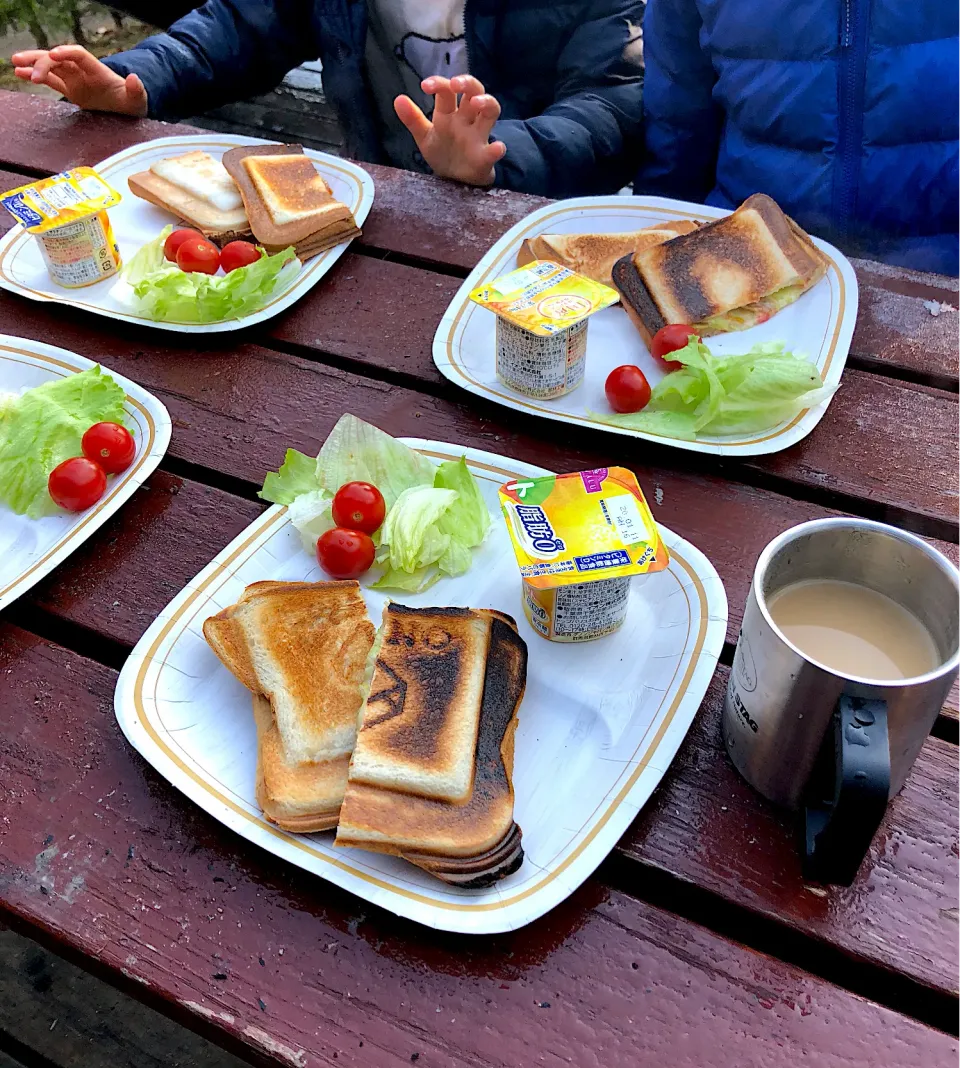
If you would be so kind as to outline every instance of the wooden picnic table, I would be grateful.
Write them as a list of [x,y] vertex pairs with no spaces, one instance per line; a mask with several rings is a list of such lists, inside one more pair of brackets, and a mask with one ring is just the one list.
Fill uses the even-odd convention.
[[[528,417],[469,396],[440,377],[431,359],[432,333],[461,280],[501,232],[544,202],[502,190],[482,191],[372,166],[377,198],[363,234],[325,279],[286,314],[242,333],[196,337],[130,326],[0,293],[0,331],[70,348],[128,376],[163,398],[174,421],[173,440],[161,468],[122,510],[65,563],[0,617],[0,918],[252,1061],[279,1065],[574,1066],[840,1066],[956,1063],[958,927],[957,700],[952,696],[851,888],[814,886],[802,879],[792,819],[753,793],[726,759],[718,733],[722,696],[753,563],[768,539],[796,522],[840,512],[882,519],[924,534],[957,559],[957,281],[858,260],[860,312],[842,387],[816,430],[803,442],[774,456],[729,461]],[[124,741],[113,716],[116,671],[168,599],[265,508],[255,492],[289,445],[313,453],[345,409],[391,432],[467,444],[564,471],[624,462],[636,470],[660,520],[705,551],[721,575],[731,604],[727,646],[697,719],[662,785],[605,863],[566,903],[515,934],[456,938],[398,919],[242,841],[182,796]],[[167,124],[83,113],[64,103],[0,92],[0,189],[173,132]]]

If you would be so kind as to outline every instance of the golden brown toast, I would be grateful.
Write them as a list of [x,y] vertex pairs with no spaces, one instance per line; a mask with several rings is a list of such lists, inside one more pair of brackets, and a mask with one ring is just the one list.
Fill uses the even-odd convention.
[[355,740],[364,668],[374,635],[357,582],[256,583],[246,589],[239,602],[204,622],[203,633],[216,654],[247,688],[269,698],[287,759],[293,763],[328,760],[350,754]]
[[223,165],[238,186],[254,236],[271,254],[293,245],[301,259],[314,255],[359,234],[353,214],[347,206],[336,200],[322,177],[299,145],[265,145],[234,148],[224,154]]
[[698,224],[691,220],[672,220],[636,231],[623,233],[544,234],[524,240],[517,257],[517,265],[522,266],[534,260],[546,260],[554,262],[603,284],[612,285],[611,271],[615,262],[623,256],[661,243],[696,229]]
[[463,805],[366,785],[349,780],[341,813],[336,844],[359,847],[401,856],[446,881],[460,885],[483,886],[515,870],[522,861],[519,830],[513,820],[514,797],[512,779],[515,734],[518,712],[526,682],[527,650],[511,617],[490,611],[491,637],[486,666],[472,792]]
[[326,830],[335,828],[346,786],[349,756],[316,763],[292,763],[287,759],[269,700],[259,695],[253,695],[253,707],[258,739],[258,758],[256,778],[256,800],[267,819],[285,830],[302,833]]

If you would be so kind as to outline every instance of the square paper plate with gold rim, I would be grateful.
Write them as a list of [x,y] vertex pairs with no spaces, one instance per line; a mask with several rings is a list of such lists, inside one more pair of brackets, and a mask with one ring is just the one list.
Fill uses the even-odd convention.
[[[52,282],[43,261],[37,240],[17,225],[0,242],[0,287],[31,299],[69,305],[112,318],[179,332],[214,333],[240,329],[263,321],[288,308],[322,279],[351,243],[344,242],[306,261],[292,282],[257,311],[237,319],[208,324],[157,321],[138,314],[113,294],[116,276],[80,289],[67,289]],[[126,184],[129,176],[144,170],[161,159],[200,149],[219,160],[229,148],[272,143],[260,139],[228,134],[211,133],[163,138],[130,147],[93,166],[96,171],[123,196],[121,202],[108,213],[125,263],[144,245],[156,237],[166,225],[178,222],[169,212],[133,195]],[[303,153],[313,161],[336,197],[351,209],[359,227],[363,225],[373,203],[374,191],[373,179],[365,170],[346,160],[306,148]]]
[[[97,504],[82,513],[70,514],[65,512],[35,520],[15,514],[0,501],[0,610],[13,601],[65,559],[127,501],[158,465],[170,441],[171,423],[167,410],[157,398],[136,384],[104,366],[105,370],[124,388],[127,425],[136,440],[137,452],[133,464],[124,472],[110,479],[106,493]],[[67,350],[20,338],[0,334],[0,394],[15,393],[91,368],[95,362]]]
[[[442,580],[425,593],[394,598],[412,605],[452,605],[498,609],[513,615],[529,650],[527,688],[520,708],[513,781],[516,795],[515,818],[522,830],[525,858],[520,870],[489,889],[465,890],[449,886],[397,858],[333,845],[333,834],[294,835],[266,823],[254,799],[256,740],[249,693],[220,663],[201,635],[203,620],[236,601],[247,584],[260,580],[321,580],[324,576],[278,505],[267,511],[215,558],[162,612],[125,663],[116,691],[116,715],[127,738],[170,782],[222,823],[276,855],[393,912],[437,928],[468,933],[490,933],[517,928],[544,914],[577,888],[615,845],[668,768],[700,705],[725,639],[727,607],[723,586],[707,557],[681,538],[660,528],[672,558],[665,571],[633,580],[627,621],[619,633],[583,645],[553,644],[538,636],[523,617],[519,571],[497,501],[497,488],[508,480],[547,474],[541,469],[496,455],[434,442],[406,441],[438,462],[466,455],[495,521],[467,574]],[[364,589],[370,617],[379,624],[384,595]]]
[[[663,376],[620,304],[594,314],[589,321],[585,380],[573,392],[552,401],[528,398],[500,382],[495,373],[495,314],[469,301],[471,290],[514,269],[523,240],[543,233],[594,233],[635,231],[669,219],[712,220],[730,213],[721,209],[658,197],[608,196],[565,200],[540,208],[516,224],[485,254],[458,291],[442,319],[433,341],[434,363],[447,378],[475,394],[514,409],[547,418],[659,442],[694,451],[730,457],[758,455],[780,451],[808,436],[826,410],[829,401],[807,410],[791,420],[762,431],[738,435],[698,437],[697,441],[682,441],[604,424],[594,414],[610,411],[603,385],[610,371],[621,364],[636,363],[654,386]],[[783,341],[789,349],[816,363],[827,386],[839,383],[856,321],[858,294],[856,277],[848,260],[834,246],[813,238],[829,262],[825,277],[792,305],[757,327],[705,339],[714,355],[739,354],[762,342]]]

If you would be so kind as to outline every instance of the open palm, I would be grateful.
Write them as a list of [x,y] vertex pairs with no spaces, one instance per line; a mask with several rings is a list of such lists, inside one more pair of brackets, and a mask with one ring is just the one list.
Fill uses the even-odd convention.
[[13,55],[14,72],[17,77],[35,84],[46,84],[81,108],[138,116],[147,114],[147,94],[139,78],[132,74],[124,78],[99,61],[88,50],[76,45],[65,45],[49,50],[28,50]]

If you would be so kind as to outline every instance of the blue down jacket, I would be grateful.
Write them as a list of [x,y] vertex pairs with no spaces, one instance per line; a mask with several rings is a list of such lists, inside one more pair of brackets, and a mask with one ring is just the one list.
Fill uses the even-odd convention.
[[[642,106],[639,34],[643,0],[465,0],[465,36],[470,70],[501,103],[502,115],[492,134],[507,145],[507,154],[498,166],[496,185],[554,197],[613,192],[628,181],[639,157]],[[171,119],[197,114],[221,104],[267,91],[279,83],[287,71],[308,59],[321,58],[325,93],[336,109],[347,138],[347,155],[373,162],[385,162],[363,62],[367,22],[367,3],[355,0],[211,0],[160,34],[106,61],[119,74],[137,73],[147,89],[151,117]]]
[[644,98],[646,152],[634,189],[732,208],[757,190],[770,194],[800,225],[854,253],[918,269],[958,274],[958,7],[949,0],[649,0],[644,23],[645,71]]

